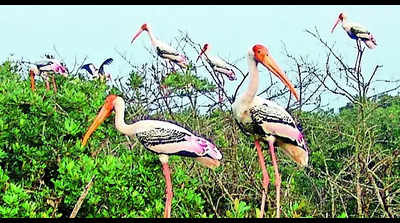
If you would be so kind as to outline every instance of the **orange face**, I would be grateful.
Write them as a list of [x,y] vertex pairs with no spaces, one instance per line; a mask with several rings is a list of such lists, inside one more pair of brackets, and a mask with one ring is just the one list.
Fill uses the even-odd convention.
[[101,125],[104,120],[110,116],[114,108],[114,102],[117,97],[117,95],[114,95],[112,94],[108,96],[107,97],[104,104],[96,117],[93,122],[88,129],[84,136],[82,140],[82,145],[85,146],[89,138],[94,131]]
[[205,45],[204,43],[203,50],[204,52],[208,47],[208,43],[206,43]]
[[344,18],[344,14],[342,13],[340,13],[338,18],[339,18],[342,22]]
[[260,44],[258,44],[253,46],[252,50],[254,55],[254,59],[258,62],[262,64],[270,71],[276,76],[289,88],[290,92],[294,95],[297,100],[299,100],[299,97],[293,85],[286,76],[284,72],[282,71],[269,53],[268,49],[264,46]]
[[114,102],[117,97],[117,95],[111,94],[112,95],[108,95],[105,100],[104,106],[105,106],[107,110],[112,111],[114,107]]
[[142,25],[137,33],[136,33],[131,41],[132,44],[134,40],[144,31],[149,31],[146,23]]
[[332,33],[339,22],[343,22],[345,16],[344,13],[340,13],[336,21],[335,22],[335,23],[332,29],[331,28],[331,33]]
[[253,49],[254,56],[255,58],[258,62],[262,62],[265,58],[265,57],[269,55],[268,49],[264,46],[260,44],[255,44],[257,45],[254,45],[252,49]]
[[143,30],[148,31],[147,24],[146,23],[142,25],[141,28]]

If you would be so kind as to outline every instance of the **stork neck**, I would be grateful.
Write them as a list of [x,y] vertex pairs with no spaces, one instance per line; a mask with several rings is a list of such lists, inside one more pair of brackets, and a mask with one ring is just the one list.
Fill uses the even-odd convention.
[[247,90],[244,94],[241,99],[244,103],[250,104],[253,100],[255,96],[258,89],[259,77],[259,72],[257,68],[257,62],[250,56],[248,56],[248,62],[250,81]]
[[130,125],[126,124],[124,120],[125,104],[124,100],[122,98],[118,97],[116,100],[114,107],[115,111],[115,125],[117,129],[117,130],[126,135],[132,135],[136,132],[136,128],[135,123]]
[[147,31],[149,35],[152,45],[155,46],[156,44],[156,40],[157,40],[152,31],[149,27],[147,30]]
[[341,20],[342,25],[341,23],[342,27],[346,27],[349,26],[349,22],[348,22],[347,18],[343,18],[342,22]]

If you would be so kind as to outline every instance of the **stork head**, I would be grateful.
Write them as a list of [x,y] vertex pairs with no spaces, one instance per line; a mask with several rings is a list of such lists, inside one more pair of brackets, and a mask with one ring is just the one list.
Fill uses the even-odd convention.
[[343,21],[347,19],[347,14],[345,12],[341,12],[338,17],[341,21]]
[[99,112],[83,137],[82,144],[84,146],[86,145],[88,140],[91,135],[104,121],[106,119],[109,117],[114,109],[117,99],[121,100],[123,99],[119,97],[116,95],[112,94],[108,96],[107,96],[104,104],[101,108]]
[[149,31],[150,27],[150,26],[145,23],[139,28],[138,32],[134,35],[134,36],[131,42],[132,44],[134,40],[144,31]]
[[331,28],[331,33],[332,33],[339,22],[343,22],[347,17],[347,15],[343,12],[341,12],[338,17],[337,20],[336,20],[334,25],[332,29]]
[[271,72],[276,76],[289,88],[290,92],[294,95],[297,100],[299,100],[299,97],[293,85],[289,80],[286,75],[279,67],[271,55],[266,47],[260,44],[255,44],[249,52],[249,56],[253,58],[256,62],[256,63],[260,63],[263,65]]
[[197,59],[196,58],[196,62],[197,62],[199,58],[200,58],[202,54],[206,52],[209,48],[210,50],[210,47],[208,43],[205,43]]
[[146,23],[142,25],[141,28],[143,31],[148,31],[148,25]]

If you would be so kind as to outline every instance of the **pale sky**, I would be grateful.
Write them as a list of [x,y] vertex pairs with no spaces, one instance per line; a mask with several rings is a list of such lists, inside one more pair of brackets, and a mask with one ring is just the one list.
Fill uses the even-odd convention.
[[[133,63],[138,65],[148,61],[149,56],[144,47],[151,47],[148,35],[143,33],[131,46],[132,37],[143,23],[150,24],[156,37],[168,43],[173,43],[175,37],[179,36],[178,30],[186,31],[195,42],[203,43],[207,42],[212,45],[212,53],[220,56],[232,62],[245,56],[249,47],[259,43],[268,47],[272,55],[283,70],[288,66],[288,60],[283,53],[282,40],[290,52],[299,55],[308,55],[314,59],[325,55],[317,41],[304,32],[305,28],[313,30],[315,25],[324,39],[336,43],[337,47],[342,48],[342,52],[348,60],[353,62],[355,42],[348,37],[339,25],[333,34],[329,32],[340,12],[346,12],[349,20],[363,24],[375,37],[379,46],[373,50],[366,49],[364,69],[372,70],[376,64],[384,65],[376,79],[400,79],[398,68],[399,60],[397,55],[399,51],[398,41],[400,32],[398,28],[400,23],[400,6],[396,5],[383,6],[373,5],[368,6],[334,5],[327,6],[297,5],[261,5],[257,6],[233,5],[160,5],[74,5],[38,5],[20,6],[0,5],[1,40],[0,45],[0,63],[4,61],[12,54],[17,58],[23,58],[33,62],[42,59],[44,54],[49,52],[55,54],[52,46],[55,46],[71,70],[75,58],[80,62],[85,57],[97,66],[106,58],[112,57],[115,61],[105,69],[115,77],[123,76],[129,73],[131,67],[116,53],[115,48],[126,54]],[[242,70],[247,71],[246,60],[242,60],[237,64]],[[239,81],[228,83],[227,88],[232,89],[238,85]],[[267,82],[267,77],[261,77],[261,81]],[[193,54],[192,62],[196,59]],[[245,89],[246,83],[240,92]]]

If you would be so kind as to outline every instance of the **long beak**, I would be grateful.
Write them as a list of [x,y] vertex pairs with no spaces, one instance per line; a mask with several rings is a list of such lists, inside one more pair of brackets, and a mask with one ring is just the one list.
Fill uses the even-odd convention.
[[196,64],[197,62],[201,56],[205,51],[205,49],[204,47],[196,60]]
[[135,39],[143,32],[143,29],[140,29],[133,38],[131,42],[131,45]]
[[96,117],[91,125],[88,129],[84,136],[82,141],[82,145],[84,146],[86,145],[88,140],[91,135],[104,121],[110,115],[112,111],[106,108],[104,104],[103,106]]
[[34,77],[35,75],[33,71],[30,71],[30,75],[31,87],[32,91],[35,91],[35,82]]
[[338,23],[339,23],[340,19],[338,18],[335,23],[332,29],[331,28],[331,32],[332,34],[334,30]]
[[299,97],[293,85],[289,80],[285,74],[279,67],[273,59],[273,58],[269,56],[265,56],[263,60],[261,62],[264,66],[274,74],[289,88],[290,92],[294,95],[297,100],[299,100]]

